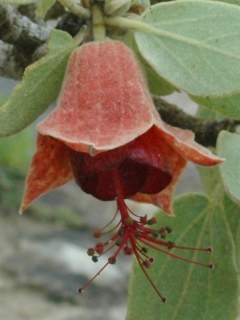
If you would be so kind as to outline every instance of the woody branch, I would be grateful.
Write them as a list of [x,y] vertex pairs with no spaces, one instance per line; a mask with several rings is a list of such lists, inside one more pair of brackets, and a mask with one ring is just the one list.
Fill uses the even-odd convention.
[[[41,48],[47,41],[52,27],[48,25],[47,21],[34,21],[33,7],[29,6],[21,7],[22,11],[9,5],[0,5],[0,76],[16,79],[20,79],[25,68],[36,60],[41,56]],[[164,121],[172,125],[191,130],[195,133],[197,142],[206,146],[215,146],[217,137],[221,130],[235,131],[237,126],[240,125],[240,120],[225,119],[217,121],[207,121],[190,115],[181,110],[176,106],[167,102],[161,98],[155,96],[154,101],[159,112]],[[66,31],[74,35],[80,27],[84,24],[83,20],[69,13],[64,13],[63,9],[58,7],[57,12],[60,17],[57,27]],[[152,0],[152,4],[160,2]]]

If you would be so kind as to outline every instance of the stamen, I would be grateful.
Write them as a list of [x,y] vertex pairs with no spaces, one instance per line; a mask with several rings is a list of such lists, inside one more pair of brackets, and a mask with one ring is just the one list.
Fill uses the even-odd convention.
[[89,248],[87,251],[87,253],[89,256],[93,256],[95,254],[95,250],[93,248]]
[[134,238],[131,237],[130,240],[132,244],[132,247],[139,265],[147,279],[154,290],[160,298],[164,304],[166,301],[166,297],[165,297],[161,294],[159,290],[153,282],[149,275],[145,269],[141,261],[138,253],[135,247],[135,243]]
[[147,245],[148,245],[154,249],[155,249],[166,254],[167,255],[173,258],[187,262],[193,264],[198,265],[209,268],[213,268],[213,264],[207,264],[203,263],[193,260],[188,259],[174,254],[169,252],[169,251],[164,250],[159,247],[158,247],[153,243],[151,243],[147,241],[142,239],[142,242]]
[[205,248],[198,248],[183,246],[176,245],[174,242],[169,241],[159,240],[153,239],[147,236],[143,235],[143,238],[147,240],[148,241],[153,242],[155,244],[159,244],[160,246],[164,246],[170,249],[174,248],[184,250],[196,251],[203,252],[211,253],[212,252],[212,248],[211,247]]
[[109,262],[107,262],[90,280],[86,282],[86,284],[82,287],[78,289],[79,294],[80,293],[84,293],[82,292],[87,289],[92,283],[103,271],[109,264]]
[[[139,216],[130,210],[124,201],[124,197],[120,196],[116,197],[118,208],[112,219],[101,229],[95,231],[94,236],[98,238],[109,233],[113,233],[110,239],[104,242],[100,242],[96,243],[95,247],[87,250],[88,255],[91,257],[93,262],[97,262],[100,257],[110,251],[112,252],[104,266],[78,291],[81,292],[91,285],[94,279],[110,264],[115,264],[120,253],[122,252],[126,255],[130,255],[134,254],[140,267],[151,286],[163,302],[167,300],[161,293],[152,280],[146,269],[149,269],[154,262],[154,258],[148,255],[148,247],[163,253],[172,258],[184,261],[193,264],[209,268],[214,268],[212,263],[207,264],[186,258],[169,251],[172,249],[181,250],[189,250],[193,252],[204,252],[208,253],[212,252],[212,248],[196,248],[185,246],[176,245],[174,242],[164,240],[168,234],[172,232],[171,228],[167,226],[156,229],[149,227],[152,225],[157,223],[157,219],[154,217],[147,220],[147,216]],[[118,212],[120,213],[120,221],[109,230],[106,230],[116,219]],[[120,180],[118,180],[119,189],[121,186]]]
[[[112,224],[116,218],[118,213],[118,208],[117,208],[115,213],[110,221],[105,224],[101,229],[98,229],[94,231],[94,237],[97,238],[101,237],[101,236],[104,232],[104,230]],[[110,230],[109,232],[111,232]]]
[[157,223],[157,221],[156,217],[153,217],[147,221],[147,223],[148,225],[152,225]]

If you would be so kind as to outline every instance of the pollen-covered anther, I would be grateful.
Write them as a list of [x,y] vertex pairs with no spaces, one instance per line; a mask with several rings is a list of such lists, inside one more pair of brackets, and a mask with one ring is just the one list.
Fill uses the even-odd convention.
[[149,225],[152,225],[157,223],[157,218],[155,217],[153,217],[147,221],[148,226]]
[[150,256],[149,261],[152,265],[154,263],[154,259],[155,258],[151,257]]
[[133,224],[134,224],[134,220],[130,217],[129,217],[125,219],[124,222],[125,225],[129,226]]
[[175,247],[175,243],[170,241],[168,241],[167,244],[167,248],[170,250]]
[[121,244],[121,240],[119,239],[115,241],[115,245],[118,246],[122,245]]
[[103,254],[105,246],[104,247],[104,243],[97,243],[95,247],[95,251],[100,255]]
[[142,247],[141,250],[141,252],[146,253],[148,252],[148,249],[146,247]]
[[87,250],[87,254],[90,256],[92,256],[96,253],[95,252],[94,248],[90,248]]
[[92,255],[92,261],[96,263],[97,261],[98,263],[98,257],[94,255],[93,257]]
[[151,263],[149,260],[144,260],[142,264],[143,264],[144,267],[148,269],[149,268],[150,268],[152,264]]
[[113,256],[108,258],[108,263],[111,264],[115,264],[116,262],[116,257]]

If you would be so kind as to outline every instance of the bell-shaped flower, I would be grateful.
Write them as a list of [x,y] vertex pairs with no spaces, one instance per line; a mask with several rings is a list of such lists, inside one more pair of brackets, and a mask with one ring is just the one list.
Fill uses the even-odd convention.
[[[117,243],[117,248],[109,259],[108,263],[114,263],[121,250],[128,254],[134,253],[144,271],[151,263],[151,258],[148,259],[139,243],[153,247],[166,247],[166,252],[176,245],[164,240],[156,240],[151,232],[156,232],[147,226],[150,221],[145,217],[139,217],[130,212],[125,203],[125,198],[155,204],[167,212],[171,213],[171,205],[172,193],[179,178],[188,160],[200,165],[211,166],[220,163],[220,159],[194,141],[194,134],[190,131],[170,126],[162,121],[155,108],[140,68],[131,50],[119,41],[106,40],[102,42],[92,42],[84,45],[74,51],[70,58],[62,89],[56,109],[43,121],[38,126],[37,149],[32,161],[26,184],[26,188],[21,210],[25,210],[34,199],[74,179],[82,190],[101,200],[116,200],[120,219],[110,240],[97,246],[88,253],[97,261],[96,253],[99,255],[114,248]],[[103,231],[99,231],[98,236],[102,235]],[[166,233],[167,228],[161,231]]]

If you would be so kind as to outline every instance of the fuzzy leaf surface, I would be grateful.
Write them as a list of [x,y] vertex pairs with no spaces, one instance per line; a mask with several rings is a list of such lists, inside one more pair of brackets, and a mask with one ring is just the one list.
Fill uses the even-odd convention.
[[217,145],[217,149],[218,155],[226,159],[224,163],[220,167],[220,171],[226,191],[229,193],[229,196],[240,204],[240,134],[230,133],[226,131],[222,131],[218,138]]
[[3,104],[0,108],[0,136],[8,136],[18,132],[30,124],[40,115],[46,110],[50,103],[56,99],[60,89],[69,55],[76,46],[74,41],[70,35],[65,32],[55,30],[51,35],[48,47],[49,49],[48,54],[33,64],[26,68],[22,81],[16,86],[6,103]]
[[136,40],[140,53],[148,63],[154,68],[157,73],[178,88],[184,90],[194,96],[215,97],[236,94],[240,92],[240,7],[216,1],[185,0],[157,4],[147,11],[142,20],[148,24],[147,28],[142,27],[143,32],[135,32]]

